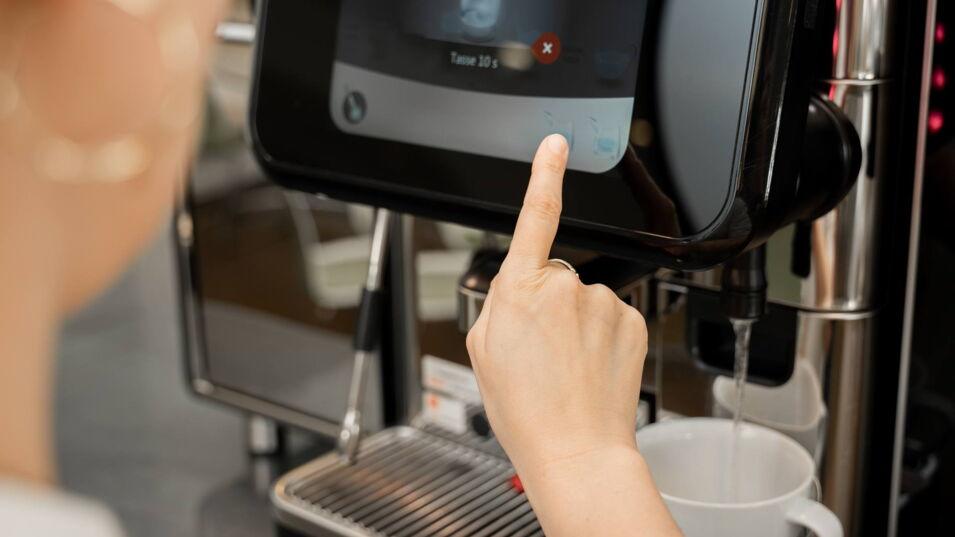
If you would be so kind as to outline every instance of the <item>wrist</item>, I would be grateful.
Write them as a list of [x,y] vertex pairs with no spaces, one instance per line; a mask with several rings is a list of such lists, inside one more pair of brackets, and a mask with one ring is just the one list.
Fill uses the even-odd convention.
[[523,482],[532,495],[537,491],[554,490],[607,477],[622,471],[645,475],[649,474],[646,463],[634,444],[617,442],[576,451],[553,457],[542,457],[537,460],[526,462],[517,468]]
[[681,534],[655,486],[647,464],[635,446],[613,444],[606,447],[523,469],[522,481],[529,500],[548,535],[567,536],[594,534],[613,536],[623,536],[636,534],[677,536]]

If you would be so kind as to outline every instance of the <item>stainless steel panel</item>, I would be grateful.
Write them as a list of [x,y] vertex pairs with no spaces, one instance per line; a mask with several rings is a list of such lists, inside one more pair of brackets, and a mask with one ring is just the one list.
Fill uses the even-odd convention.
[[863,154],[862,165],[855,184],[846,197],[834,210],[812,223],[811,274],[802,284],[802,307],[813,310],[851,312],[868,310],[874,306],[876,285],[877,249],[880,228],[880,196],[885,178],[883,145],[885,134],[878,132],[877,127],[884,124],[885,115],[882,104],[886,90],[885,83],[859,84],[846,81],[832,81],[830,97],[843,111],[855,126],[860,138]]
[[829,415],[826,437],[825,456],[820,474],[824,503],[840,518],[848,535],[856,535],[860,525],[860,506],[865,483],[865,448],[863,444],[870,417],[866,408],[871,392],[871,369],[866,362],[872,355],[872,344],[877,317],[849,321],[836,321],[818,318],[813,345],[804,347],[803,351],[812,353],[828,365],[828,391],[826,399]]
[[890,49],[892,42],[890,23],[895,4],[894,0],[842,0],[836,3],[836,27],[834,31],[834,63],[828,98],[841,108],[858,132],[862,149],[862,165],[855,185],[843,201],[831,212],[812,224],[812,261],[811,276],[803,284],[801,306],[809,310],[846,312],[864,311],[873,307],[878,276],[876,272],[877,240],[880,230],[880,197],[883,183],[887,180],[885,166],[888,117],[890,111],[886,105],[887,89],[891,81]]
[[833,76],[839,79],[873,80],[885,77],[890,73],[889,52],[891,44],[889,30],[894,0],[842,0],[836,2],[836,52]]

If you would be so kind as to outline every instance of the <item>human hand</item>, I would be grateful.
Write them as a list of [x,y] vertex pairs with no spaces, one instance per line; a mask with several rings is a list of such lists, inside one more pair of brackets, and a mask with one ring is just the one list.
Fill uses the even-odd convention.
[[584,285],[573,271],[547,260],[560,220],[562,183],[568,156],[567,142],[557,134],[545,139],[538,151],[522,209],[507,258],[492,285],[480,317],[468,335],[467,344],[489,419],[497,437],[525,481],[548,466],[583,457],[588,458],[621,450],[636,451],[635,426],[641,376],[647,349],[647,332],[643,317],[603,285]]
[[539,521],[549,536],[587,535],[618,536],[646,535],[674,537],[682,535],[669,513],[636,446],[635,427],[640,382],[647,349],[647,330],[642,316],[603,285],[583,285],[575,273],[547,259],[560,221],[562,184],[569,151],[567,141],[553,134],[540,145],[509,253],[493,283],[480,317],[468,335],[467,344],[491,426],[518,472]]

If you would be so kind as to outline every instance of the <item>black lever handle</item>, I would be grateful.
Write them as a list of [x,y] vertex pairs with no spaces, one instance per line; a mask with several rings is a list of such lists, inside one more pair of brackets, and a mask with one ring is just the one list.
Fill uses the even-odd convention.
[[861,166],[862,154],[861,142],[853,124],[835,104],[821,95],[814,95],[810,98],[797,190],[797,205],[800,209],[797,213],[797,220],[813,220],[831,211],[845,196],[855,183]]

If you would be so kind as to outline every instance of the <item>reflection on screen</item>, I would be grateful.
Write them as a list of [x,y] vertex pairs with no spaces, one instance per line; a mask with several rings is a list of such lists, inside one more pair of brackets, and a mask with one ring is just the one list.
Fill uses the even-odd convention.
[[347,133],[514,160],[530,162],[539,140],[550,133],[562,133],[572,145],[570,168],[597,173],[612,169],[623,156],[633,109],[646,0],[600,0],[585,2],[566,0],[342,0],[329,112],[337,127]]

